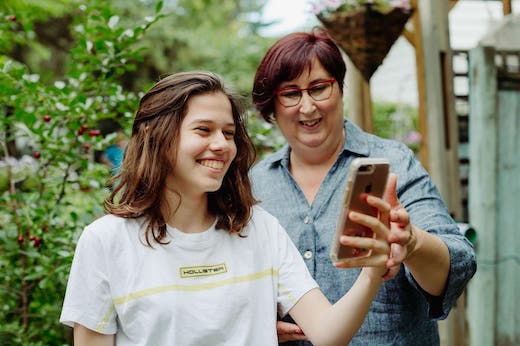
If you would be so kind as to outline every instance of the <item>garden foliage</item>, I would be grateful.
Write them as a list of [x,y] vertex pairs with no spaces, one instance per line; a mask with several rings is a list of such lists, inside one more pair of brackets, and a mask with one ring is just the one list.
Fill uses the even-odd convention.
[[[158,2],[154,11],[131,26],[122,26],[107,1],[91,1],[76,7],[70,30],[74,36],[75,46],[70,50],[64,78],[49,83],[29,68],[4,54],[0,55],[0,270],[0,345],[58,345],[70,343],[70,328],[59,325],[58,320],[74,248],[78,236],[84,226],[102,213],[102,201],[106,193],[104,185],[109,174],[108,168],[92,160],[94,151],[103,149],[112,137],[102,137],[97,127],[101,119],[117,119],[125,129],[137,106],[138,94],[123,90],[119,80],[124,73],[133,69],[142,57],[142,53],[135,44],[161,17],[162,2]],[[4,52],[13,50],[13,45],[29,45],[34,36],[32,19],[23,15],[17,13],[0,13],[0,48]]]

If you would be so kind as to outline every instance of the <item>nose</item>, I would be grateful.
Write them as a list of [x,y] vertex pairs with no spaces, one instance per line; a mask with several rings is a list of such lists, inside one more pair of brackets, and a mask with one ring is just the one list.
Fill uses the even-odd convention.
[[308,114],[313,113],[315,109],[315,105],[314,101],[310,95],[306,91],[302,93],[302,97],[300,102],[299,109],[300,113],[304,114]]
[[230,145],[230,141],[226,138],[224,134],[220,132],[218,132],[213,136],[212,137],[210,145],[210,150],[215,151],[224,151],[228,150]]

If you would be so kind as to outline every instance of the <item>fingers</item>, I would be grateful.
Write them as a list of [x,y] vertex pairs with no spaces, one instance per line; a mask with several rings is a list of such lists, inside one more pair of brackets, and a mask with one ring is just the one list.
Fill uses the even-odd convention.
[[382,223],[388,226],[389,225],[391,208],[389,203],[382,199],[372,196],[368,195],[366,198],[367,203],[371,206],[377,208],[379,212],[379,218]]
[[390,221],[396,223],[400,226],[405,226],[409,224],[410,222],[410,218],[408,213],[405,208],[401,207],[399,207],[399,208],[392,210],[389,215]]
[[385,267],[389,256],[389,247],[385,239],[380,239],[364,237],[350,236],[341,236],[340,241],[343,245],[355,248],[362,248],[372,250],[371,254],[369,256],[357,257],[352,257],[344,262],[335,263],[336,268],[372,267]]
[[396,243],[405,246],[410,242],[412,233],[409,214],[403,207],[398,210],[392,211],[390,218],[391,222],[390,227],[390,233],[388,237],[388,243]]
[[374,217],[357,212],[352,211],[348,213],[348,218],[352,221],[366,227],[370,228],[378,237],[386,239],[390,235],[390,231],[386,225],[382,223],[379,219]]
[[340,243],[343,245],[355,248],[362,249],[370,249],[378,253],[382,253],[389,254],[389,245],[383,237],[379,239],[367,237],[351,236],[342,235],[340,238]]
[[335,268],[350,268],[373,267],[384,267],[388,259],[388,255],[384,254],[377,254],[373,253],[369,256],[360,258],[354,257],[347,260],[343,262],[334,263]]
[[407,255],[406,247],[402,245],[396,243],[392,243],[390,246],[391,255],[388,259],[386,265],[389,269],[392,267],[398,266],[403,262]]
[[278,342],[284,342],[294,340],[307,340],[307,338],[299,326],[295,324],[282,321],[277,321],[276,325],[278,337]]
[[394,266],[390,268],[389,268],[383,276],[383,281],[387,281],[392,279],[393,278],[398,274],[400,267],[398,266]]

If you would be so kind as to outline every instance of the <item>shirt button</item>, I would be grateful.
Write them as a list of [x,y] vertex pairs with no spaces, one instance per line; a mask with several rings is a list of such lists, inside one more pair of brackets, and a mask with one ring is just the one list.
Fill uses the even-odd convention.
[[311,221],[310,220],[309,216],[305,216],[304,220],[302,221],[306,224],[307,224]]
[[314,256],[313,255],[312,251],[309,250],[307,251],[303,254],[303,257],[306,259],[310,259]]

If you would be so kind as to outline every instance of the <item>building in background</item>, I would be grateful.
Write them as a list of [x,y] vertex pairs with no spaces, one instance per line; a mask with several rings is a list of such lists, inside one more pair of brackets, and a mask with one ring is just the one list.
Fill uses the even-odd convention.
[[[418,97],[416,77],[415,54],[414,49],[404,37],[400,37],[396,42],[383,62],[373,76],[370,83],[373,101],[384,101],[404,103],[414,106],[418,105]],[[455,50],[466,50],[475,47],[481,38],[495,25],[503,18],[501,1],[469,0],[459,0],[455,7],[451,11],[449,17],[451,47]],[[310,10],[309,0],[271,0],[266,4],[262,18],[266,21],[275,21],[275,23],[262,32],[267,36],[281,36],[287,33],[300,30],[307,30],[320,23]],[[467,83],[463,81],[459,82],[455,80],[454,90],[459,93],[467,92]],[[513,0],[512,5],[514,15],[520,13],[520,0]]]

